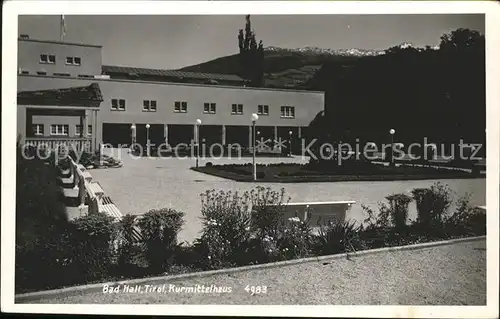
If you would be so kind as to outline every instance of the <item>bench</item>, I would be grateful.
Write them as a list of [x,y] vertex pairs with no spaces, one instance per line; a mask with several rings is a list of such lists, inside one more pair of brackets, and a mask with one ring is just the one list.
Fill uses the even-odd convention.
[[[123,215],[118,208],[114,205],[109,197],[105,196],[101,199],[101,204],[98,204],[98,211],[107,215],[114,218],[116,222],[121,222]],[[135,220],[135,224],[132,230],[132,234],[130,234],[134,243],[141,242],[142,240],[142,236],[139,228],[137,224],[138,220],[142,217],[137,216]],[[121,242],[121,240],[117,240],[116,245]]]
[[109,216],[113,217],[118,221],[120,221],[122,218],[123,217],[121,213],[117,207],[113,204],[101,204],[99,207],[99,212],[104,213]]
[[347,212],[356,201],[326,201],[324,202],[300,202],[284,204],[283,207],[284,219],[288,224],[290,218],[297,217],[302,221],[307,221],[312,228],[319,228],[320,225],[324,225],[330,222],[344,222],[346,218]]

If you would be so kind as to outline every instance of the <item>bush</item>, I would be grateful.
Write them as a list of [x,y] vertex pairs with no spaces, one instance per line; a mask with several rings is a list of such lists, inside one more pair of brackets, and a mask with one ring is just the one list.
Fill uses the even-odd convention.
[[381,214],[385,216],[389,215],[392,226],[396,228],[396,230],[401,231],[405,229],[407,224],[408,214],[408,206],[412,199],[408,196],[404,194],[394,194],[386,197],[389,202],[389,207],[383,205],[382,207]]
[[345,221],[334,221],[336,222],[331,222],[325,226],[321,226],[320,228],[317,245],[315,249],[320,255],[326,255],[354,251],[361,247],[359,234],[363,227],[360,226],[356,226],[355,222]]
[[282,230],[285,224],[284,215],[284,206],[289,203],[290,198],[285,198],[285,191],[283,187],[279,192],[271,190],[271,188],[266,188],[259,186],[249,192],[249,198],[252,206],[251,217],[251,222],[252,230],[257,231],[259,236],[262,237],[266,235],[271,236],[276,236],[278,232]]
[[416,202],[417,212],[417,220],[416,222],[420,227],[436,231],[442,228],[445,219],[448,213],[448,210],[452,202],[450,189],[445,185],[438,182],[433,185],[429,189],[425,188],[414,189],[412,192],[414,198]]
[[65,205],[61,200],[64,194],[62,188],[58,185],[57,170],[48,160],[43,160],[48,153],[44,154],[42,149],[37,157],[37,150],[33,147],[28,147],[23,150],[18,143],[17,147],[16,186],[16,274],[15,278],[16,284],[16,290],[23,289],[32,289],[49,286],[54,283],[61,282],[59,268],[53,271],[55,256],[60,254],[49,249],[58,243],[60,234],[65,232],[68,225],[68,220]]
[[171,209],[153,209],[144,214],[139,221],[139,225],[146,249],[145,256],[153,273],[158,273],[167,270],[172,264],[174,256],[174,250],[177,243],[177,236],[184,222],[184,213]]
[[137,255],[142,247],[138,247],[138,245],[135,245],[133,237],[134,227],[136,223],[136,216],[131,215],[127,213],[122,219],[119,224],[120,236],[118,242],[119,246],[118,257],[118,265],[122,272],[127,273],[138,264]]
[[241,197],[238,193],[210,190],[201,195],[202,201],[202,221],[203,225],[202,236],[197,240],[195,244],[200,255],[204,259],[199,261],[202,268],[215,269],[230,265],[241,263],[244,258],[245,251],[242,251],[243,247],[250,239],[250,221],[249,202],[250,194],[246,191]]
[[70,263],[73,262],[74,278],[80,278],[79,282],[86,282],[106,278],[109,274],[111,267],[115,260],[114,242],[117,238],[118,230],[113,218],[108,216],[103,213],[96,213],[75,219],[72,223],[72,228],[70,234],[69,243],[71,243],[74,253],[70,258]]
[[457,207],[455,211],[451,216],[447,217],[444,223],[447,234],[451,236],[468,235],[482,235],[486,234],[486,213],[470,205],[470,195],[466,194],[457,200]]
[[280,260],[284,260],[308,257],[311,255],[311,251],[313,244],[313,237],[311,228],[306,221],[302,221],[297,217],[289,218],[290,222],[289,227],[285,227],[279,236],[277,241],[278,255]]

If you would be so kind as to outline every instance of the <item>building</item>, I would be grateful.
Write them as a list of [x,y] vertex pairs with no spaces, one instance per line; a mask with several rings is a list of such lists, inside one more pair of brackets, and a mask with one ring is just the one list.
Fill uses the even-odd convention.
[[69,141],[84,143],[94,149],[101,143],[130,145],[134,129],[138,143],[145,145],[148,136],[152,144],[159,145],[165,143],[171,146],[191,142],[195,135],[196,123],[200,118],[199,135],[200,141],[207,144],[218,143],[225,145],[236,143],[247,147],[252,139],[251,114],[256,112],[259,116],[256,129],[257,138],[298,140],[315,116],[324,109],[324,92],[319,92],[245,87],[246,81],[235,75],[211,74],[102,65],[102,46],[31,39],[27,36],[21,36],[18,41],[18,134],[24,142],[35,144],[43,142],[64,143]]

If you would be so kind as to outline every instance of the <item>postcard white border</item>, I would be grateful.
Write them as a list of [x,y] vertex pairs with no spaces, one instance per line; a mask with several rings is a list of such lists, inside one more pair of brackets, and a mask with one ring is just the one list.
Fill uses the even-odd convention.
[[[324,316],[361,317],[377,317],[490,318],[498,316],[498,246],[499,204],[500,180],[499,175],[500,125],[500,40],[498,22],[500,18],[500,5],[489,1],[452,1],[442,2],[420,1],[409,2],[381,1],[340,2],[302,1],[251,2],[237,1],[230,2],[216,1],[183,2],[171,1],[27,1],[10,1],[3,4],[2,95],[2,181],[1,220],[2,234],[1,267],[1,302],[2,312],[91,314],[192,315],[232,315],[297,316],[320,317]],[[488,214],[487,237],[487,306],[234,306],[212,305],[131,305],[46,305],[14,304],[14,273],[15,213],[15,171],[16,111],[18,14],[128,14],[132,15],[183,14],[369,14],[427,14],[431,13],[485,13],[486,17],[487,81],[487,207]]]

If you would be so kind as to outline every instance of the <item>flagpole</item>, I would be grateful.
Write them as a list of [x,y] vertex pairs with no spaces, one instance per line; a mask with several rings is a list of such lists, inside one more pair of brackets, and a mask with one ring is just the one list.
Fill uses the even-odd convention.
[[65,19],[64,15],[61,15],[60,18],[60,41],[63,43],[66,30]]

